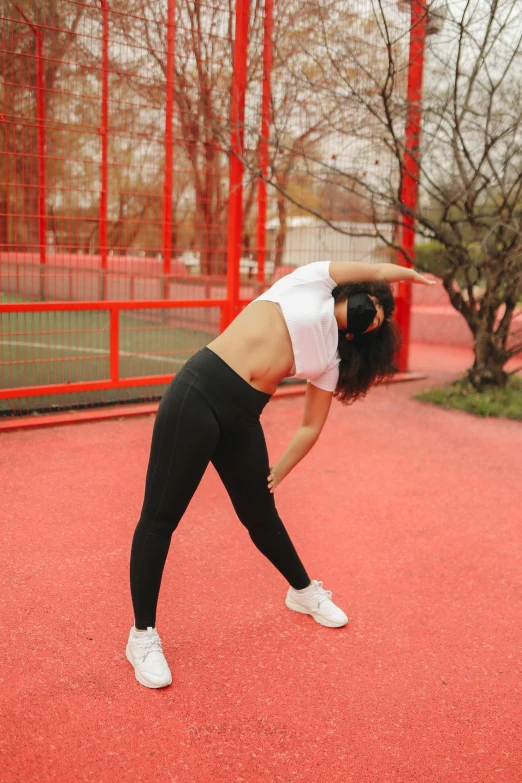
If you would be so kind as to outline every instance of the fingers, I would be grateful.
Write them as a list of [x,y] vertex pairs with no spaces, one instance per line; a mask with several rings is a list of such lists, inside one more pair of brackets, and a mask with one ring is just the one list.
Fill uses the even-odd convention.
[[415,273],[415,277],[412,281],[412,282],[426,285],[435,285],[437,281],[428,279],[422,275],[418,273]]
[[270,492],[273,493],[274,490],[277,485],[278,481],[277,476],[271,470],[271,472],[268,477],[268,487]]

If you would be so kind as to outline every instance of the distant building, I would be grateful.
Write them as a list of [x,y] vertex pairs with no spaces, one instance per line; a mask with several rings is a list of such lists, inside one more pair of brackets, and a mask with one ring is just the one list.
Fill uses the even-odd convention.
[[[336,222],[336,226],[344,231],[349,231],[351,235],[340,233],[322,221],[310,216],[286,218],[286,236],[282,260],[283,266],[301,266],[317,260],[348,260],[372,263],[386,260],[386,244],[376,236],[375,226],[371,223],[347,222]],[[279,229],[279,220],[275,218],[267,221],[267,243],[270,249],[270,258],[273,259],[277,233]],[[382,224],[378,227],[381,234],[391,240],[391,226]]]

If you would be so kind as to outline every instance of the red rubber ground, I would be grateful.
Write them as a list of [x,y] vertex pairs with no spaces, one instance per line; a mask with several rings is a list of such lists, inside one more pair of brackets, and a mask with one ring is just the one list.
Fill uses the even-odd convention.
[[[158,626],[175,682],[158,692],[140,687],[124,654],[133,617],[128,586],[128,561],[131,537],[141,506],[153,418],[148,417],[8,433],[0,436],[2,543],[0,548],[2,604],[1,657],[3,781],[10,783],[61,781],[184,783],[349,783],[519,783],[522,779],[521,483],[522,427],[517,422],[479,419],[412,401],[414,391],[429,380],[375,389],[365,401],[347,409],[336,402],[318,444],[276,492],[278,508],[312,577],[322,580],[352,620],[344,629],[328,629],[284,607],[285,581],[250,543],[213,468],[209,468],[173,540],[160,596]],[[299,423],[303,398],[272,400],[262,417],[271,456],[276,460]],[[413,356],[412,369],[434,370],[437,348]]]

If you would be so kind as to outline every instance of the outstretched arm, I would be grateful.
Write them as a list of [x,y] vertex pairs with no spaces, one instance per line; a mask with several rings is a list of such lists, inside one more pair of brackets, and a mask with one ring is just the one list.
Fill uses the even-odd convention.
[[397,282],[401,281],[431,285],[437,282],[429,280],[410,268],[401,266],[396,264],[382,263],[370,264],[359,262],[347,262],[330,262],[329,269],[330,277],[339,285],[346,283],[353,283],[384,280],[390,282]]
[[322,430],[330,409],[333,393],[321,389],[308,382],[305,400],[305,407],[301,424],[291,441],[285,452],[276,464],[272,466],[268,478],[268,486],[271,493],[275,488],[310,450],[317,440]]

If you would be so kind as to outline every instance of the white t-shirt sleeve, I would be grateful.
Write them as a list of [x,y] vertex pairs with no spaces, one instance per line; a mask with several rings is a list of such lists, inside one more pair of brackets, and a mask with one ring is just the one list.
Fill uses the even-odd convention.
[[319,282],[323,283],[330,293],[338,285],[330,276],[329,271],[330,261],[317,261],[302,266],[293,271],[290,276],[294,277],[296,280],[300,280],[308,282]]
[[338,383],[339,375],[339,361],[337,358],[334,363],[324,371],[321,375],[314,379],[309,379],[308,382],[321,389],[330,392],[334,392]]

